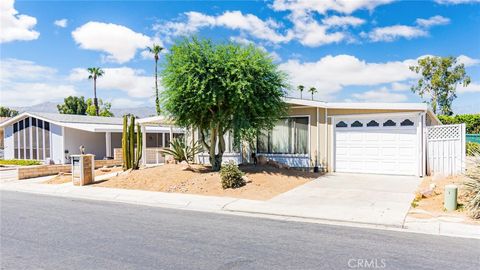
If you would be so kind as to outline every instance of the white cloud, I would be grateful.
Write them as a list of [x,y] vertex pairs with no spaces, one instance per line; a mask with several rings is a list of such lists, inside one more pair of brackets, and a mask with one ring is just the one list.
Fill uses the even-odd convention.
[[311,47],[315,47],[327,44],[339,42],[347,38],[346,34],[342,32],[326,32],[330,29],[328,26],[319,24],[313,17],[309,15],[305,16],[301,15],[300,16],[292,15],[291,14],[290,19],[294,25],[293,30],[289,33],[292,33],[299,41],[302,45]]
[[135,108],[145,104],[144,103],[144,101],[134,100],[126,98],[115,98],[117,99],[113,99],[111,103],[112,103],[112,107],[121,108]]
[[419,37],[428,36],[429,32],[427,31],[430,27],[440,25],[445,25],[450,23],[450,19],[437,15],[426,19],[420,18],[416,19],[416,25],[412,26],[404,25],[397,25],[382,27],[377,27],[368,33],[362,32],[361,36],[369,39],[374,42],[384,41],[389,42],[394,41],[400,38],[412,39]]
[[474,59],[464,55],[461,55],[457,57],[457,59],[458,63],[463,64],[464,64],[465,67],[468,67],[478,65],[480,63],[480,59]]
[[396,91],[402,91],[409,90],[411,87],[411,85],[406,83],[395,82],[391,84],[391,90]]
[[244,14],[240,11],[227,11],[220,15],[216,16],[211,16],[192,11],[184,13],[186,20],[185,22],[167,22],[165,25],[159,24],[154,25],[153,29],[167,35],[180,36],[195,33],[201,28],[210,27],[223,27],[234,30],[238,30],[259,39],[266,40],[274,43],[287,42],[292,38],[287,35],[283,35],[275,30],[280,25],[271,19],[265,20],[265,21],[252,14]]
[[324,0],[319,1],[305,0],[275,0],[272,5],[273,9],[279,11],[284,11],[288,10],[298,14],[313,11],[323,14],[327,13],[327,11],[335,11],[341,13],[350,14],[357,10],[365,9],[372,10],[376,7],[380,5],[387,4],[394,1],[392,0]]
[[68,20],[64,18],[64,19],[55,20],[54,22],[54,26],[55,25],[59,27],[63,28],[67,27],[68,21]]
[[450,23],[450,19],[439,15],[437,15],[426,19],[418,18],[416,21],[417,25],[427,28],[438,25],[445,25]]
[[460,4],[475,3],[480,3],[480,0],[435,0],[435,2],[439,4],[452,5]]
[[352,94],[352,97],[356,100],[363,102],[403,102],[407,100],[407,96],[403,94],[395,93],[390,91],[386,88],[379,88],[381,89],[372,90],[361,93],[356,93]]
[[[130,67],[120,67],[118,68],[103,68],[104,72],[103,76],[97,80],[97,89],[108,90],[119,90],[128,94],[129,96],[137,98],[151,97],[154,93],[154,80],[153,76],[146,76],[143,70],[128,68]],[[73,81],[84,81],[88,80],[88,71],[84,68],[74,68],[70,74],[69,79]]]
[[427,36],[428,32],[424,30],[417,27],[412,26],[400,25],[393,25],[395,26],[379,27],[375,28],[370,32],[366,35],[370,40],[374,42],[383,41],[390,42],[402,37],[408,39],[410,39],[418,37]]
[[95,22],[91,21],[79,27],[72,32],[72,35],[77,44],[84,49],[100,51],[107,53],[106,60],[120,63],[124,63],[134,58],[137,50],[146,48],[152,44],[152,40],[147,36],[136,32],[124,26],[110,23]]
[[338,55],[336,56],[328,55],[314,62],[301,62],[298,60],[290,60],[280,65],[280,68],[286,72],[289,76],[291,85],[294,87],[301,84],[307,87],[314,86],[319,90],[319,96],[323,99],[331,99],[332,95],[346,86],[371,86],[389,83],[401,82],[417,78],[417,76],[414,72],[410,71],[408,67],[416,63],[417,59],[407,59],[403,61],[395,61],[379,63],[369,63],[350,55]]
[[13,42],[11,41],[21,40],[25,41],[37,39],[39,36],[41,34],[33,29],[37,23],[37,19],[31,16],[19,13],[14,7],[14,0],[2,0],[0,3],[0,43]]
[[76,95],[77,93],[74,86],[62,80],[58,75],[56,69],[49,67],[39,65],[31,61],[20,60],[16,59],[3,59],[0,68],[0,81],[1,103],[5,106],[20,106],[33,105],[48,101],[60,100],[70,95]]
[[340,26],[342,27],[353,26],[355,27],[365,23],[365,20],[356,17],[350,16],[332,16],[325,18],[322,20],[323,24],[324,24],[328,26]]
[[465,93],[480,93],[480,83],[475,82],[471,82],[467,87],[462,86],[464,85],[460,85],[457,87],[457,91],[462,94]]

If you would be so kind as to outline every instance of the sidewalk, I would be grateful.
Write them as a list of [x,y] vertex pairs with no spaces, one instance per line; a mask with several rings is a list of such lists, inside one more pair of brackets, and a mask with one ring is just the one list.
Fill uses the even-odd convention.
[[[450,236],[474,238],[480,239],[480,226],[439,220],[407,218],[402,227],[388,222],[389,217],[385,216],[380,220],[373,221],[366,218],[371,210],[364,208],[358,208],[358,217],[348,221],[342,217],[342,211],[327,205],[311,207],[287,205],[268,201],[259,201],[234,198],[158,192],[86,186],[74,186],[70,183],[58,185],[41,184],[52,177],[42,177],[33,179],[0,183],[0,190],[32,193],[73,198],[126,203],[150,206],[229,214],[264,217],[283,220],[312,222],[317,223],[380,229]],[[331,219],[332,215],[337,219]],[[326,216],[331,217],[326,220]]]

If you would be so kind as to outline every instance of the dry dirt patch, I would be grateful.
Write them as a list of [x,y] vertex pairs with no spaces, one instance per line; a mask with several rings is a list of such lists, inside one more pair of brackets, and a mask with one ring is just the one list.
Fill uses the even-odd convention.
[[[466,180],[466,176],[437,177],[439,178],[430,176],[425,178],[420,185],[414,202],[413,203],[415,210],[420,210],[426,213],[410,213],[410,216],[417,218],[424,218],[453,217],[462,219],[466,222],[480,224],[480,221],[471,219],[463,208],[463,206],[466,202],[465,190],[463,184]],[[446,184],[455,184],[458,188],[458,209],[455,211],[446,212],[444,209],[444,191]],[[422,196],[420,192],[428,190],[431,184],[435,184],[436,186],[432,192],[426,196]]]
[[[62,184],[67,183],[72,181],[72,177],[71,173],[61,173],[53,178],[42,183],[47,184]],[[107,174],[115,172],[121,172],[123,168],[119,167],[114,167],[110,168],[100,168],[95,170],[95,176],[98,176]]]
[[106,181],[94,185],[94,186],[166,192],[184,193],[217,196],[224,196],[260,200],[266,200],[319,177],[318,173],[305,172],[291,169],[280,169],[269,166],[240,166],[240,169],[245,172],[248,179],[246,185],[240,188],[224,190],[221,185],[220,177],[218,172],[211,172],[209,167],[201,165],[191,165],[191,170],[186,170],[184,165],[169,164],[160,166],[148,168],[121,174]]

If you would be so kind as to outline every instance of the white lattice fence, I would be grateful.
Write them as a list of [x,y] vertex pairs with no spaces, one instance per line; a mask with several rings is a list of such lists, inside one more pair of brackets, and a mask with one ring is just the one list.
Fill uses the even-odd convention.
[[435,175],[439,174],[447,176],[461,174],[465,168],[465,124],[459,124],[457,125],[444,125],[427,127],[427,132],[426,136],[427,144],[427,175]]

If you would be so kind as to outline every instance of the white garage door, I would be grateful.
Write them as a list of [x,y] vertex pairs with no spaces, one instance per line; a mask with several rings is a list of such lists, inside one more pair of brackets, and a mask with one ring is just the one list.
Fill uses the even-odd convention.
[[335,118],[335,171],[340,172],[352,172],[385,174],[414,175],[418,175],[419,152],[418,137],[417,133],[418,115],[401,116],[390,117],[377,117]]

